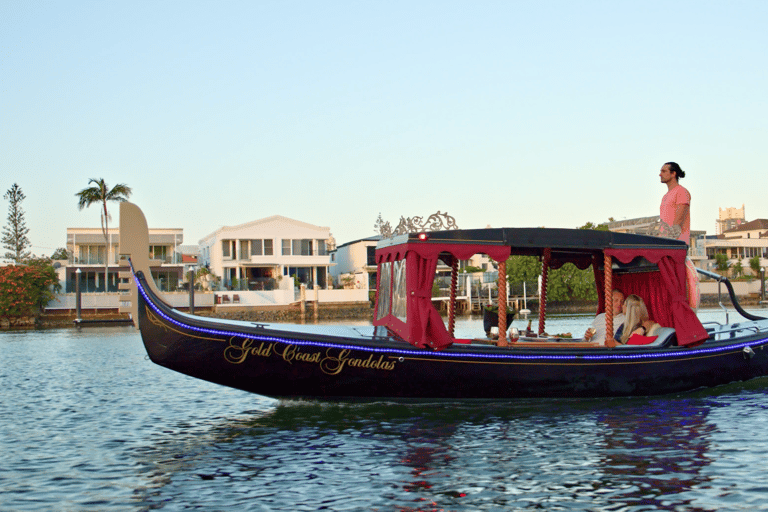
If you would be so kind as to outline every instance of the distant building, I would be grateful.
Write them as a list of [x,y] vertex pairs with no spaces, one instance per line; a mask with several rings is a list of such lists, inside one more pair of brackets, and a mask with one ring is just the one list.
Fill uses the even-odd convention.
[[[660,230],[660,215],[630,219],[626,219],[619,221],[612,221],[607,223],[608,229],[613,232],[635,234],[653,236],[659,236]],[[697,231],[691,230],[690,235],[690,240],[688,244],[690,248],[689,251],[693,259],[695,253],[696,241],[700,237],[705,236],[706,231]]]
[[[709,237],[699,240],[699,245],[704,252],[706,259],[705,263],[707,268],[711,270],[715,268],[715,258],[718,253],[726,255],[731,265],[741,263],[742,267],[747,274],[752,272],[748,261],[755,257],[759,257],[761,267],[765,267],[768,263],[768,219],[755,219],[757,220],[742,223],[737,227],[727,231],[715,237]],[[697,263],[697,266],[704,266]]]
[[726,239],[741,238],[764,238],[768,237],[768,219],[757,219],[752,221],[741,223],[737,226],[722,233],[721,237]]
[[637,218],[618,221],[612,221],[607,223],[608,229],[613,232],[658,236],[660,229],[660,218],[659,214],[654,216]]
[[175,251],[176,257],[183,265],[184,276],[191,270],[196,271],[199,266],[198,264],[199,256],[199,247],[196,245],[182,245],[177,247]]
[[719,235],[736,228],[745,222],[745,208],[743,204],[740,209],[734,208],[719,208],[719,215],[716,224],[716,234]]

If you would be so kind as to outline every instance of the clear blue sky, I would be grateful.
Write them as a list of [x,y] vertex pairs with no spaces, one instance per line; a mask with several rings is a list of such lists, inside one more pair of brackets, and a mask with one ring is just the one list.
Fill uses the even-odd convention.
[[[339,243],[372,235],[377,215],[396,224],[399,218],[448,211],[462,228],[513,226],[579,227],[584,223],[656,215],[665,188],[657,174],[664,161],[677,160],[688,175],[680,182],[692,192],[692,228],[714,233],[718,208],[746,206],[746,219],[767,218],[766,187],[768,124],[768,1],[540,1],[312,1],[197,2],[193,1],[0,1],[0,190],[18,182],[27,197],[23,204],[35,254],[48,254],[65,244],[66,227],[99,227],[99,209],[77,210],[75,194],[93,178],[130,185],[151,227],[184,228],[185,243],[194,243],[216,229],[277,214],[330,228]],[[0,213],[6,226],[8,202],[3,201]],[[118,207],[112,206],[113,224],[117,225]]]

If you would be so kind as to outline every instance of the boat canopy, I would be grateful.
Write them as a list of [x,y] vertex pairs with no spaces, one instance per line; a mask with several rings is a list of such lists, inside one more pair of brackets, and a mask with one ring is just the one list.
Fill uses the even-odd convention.
[[[681,241],[641,235],[592,230],[540,228],[489,228],[485,229],[442,231],[406,234],[380,241],[376,253],[378,287],[374,324],[386,326],[412,345],[440,350],[453,344],[453,317],[458,261],[468,259],[475,254],[486,254],[499,264],[500,273],[505,274],[506,260],[512,255],[537,256],[542,262],[542,276],[568,262],[582,269],[593,266],[598,295],[598,313],[605,310],[610,301],[610,289],[620,289],[626,295],[637,294],[645,301],[652,319],[663,326],[675,328],[679,346],[694,346],[704,341],[708,335],[689,304],[686,285],[686,265],[687,245]],[[450,321],[447,329],[432,301],[432,287],[439,260],[452,268],[452,294],[449,309]],[[540,308],[539,334],[544,333],[545,295]],[[506,284],[500,279],[500,287]]]

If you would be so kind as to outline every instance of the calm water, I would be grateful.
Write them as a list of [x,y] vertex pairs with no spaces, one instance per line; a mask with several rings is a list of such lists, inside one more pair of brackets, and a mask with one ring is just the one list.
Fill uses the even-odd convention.
[[[597,400],[530,400],[501,403],[339,404],[277,401],[202,382],[157,367],[146,358],[138,335],[132,328],[0,332],[0,510],[114,511],[169,510],[419,510],[768,510],[768,474],[763,465],[768,448],[768,379],[665,398]],[[583,332],[590,317],[570,317],[552,321],[547,330]],[[482,327],[466,321],[459,326],[475,335]]]

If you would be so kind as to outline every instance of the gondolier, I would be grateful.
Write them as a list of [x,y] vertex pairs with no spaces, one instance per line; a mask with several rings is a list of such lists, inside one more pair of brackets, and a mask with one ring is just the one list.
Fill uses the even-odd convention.
[[660,209],[660,237],[679,239],[690,245],[690,208],[691,196],[688,190],[679,184],[679,179],[685,177],[685,173],[676,162],[667,162],[662,167],[659,175],[662,183],[667,184],[668,190],[662,199]]

